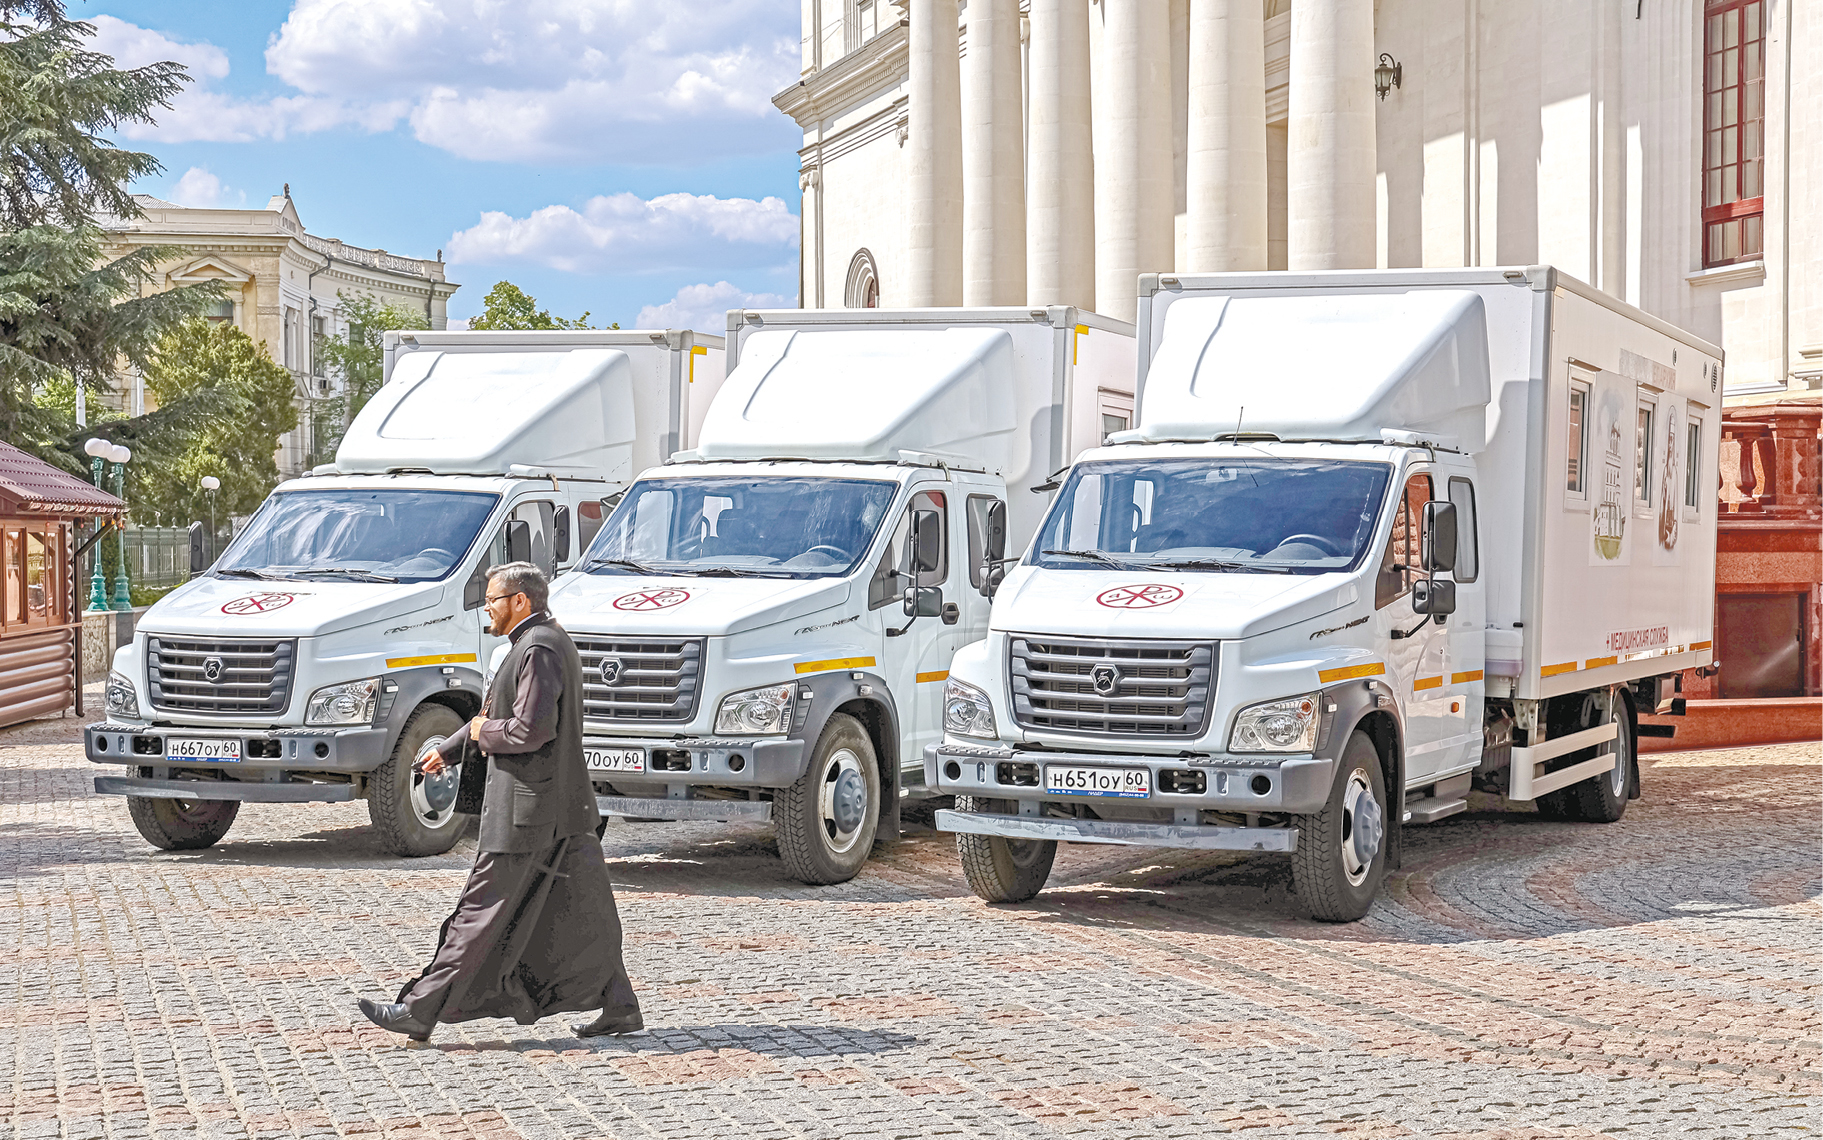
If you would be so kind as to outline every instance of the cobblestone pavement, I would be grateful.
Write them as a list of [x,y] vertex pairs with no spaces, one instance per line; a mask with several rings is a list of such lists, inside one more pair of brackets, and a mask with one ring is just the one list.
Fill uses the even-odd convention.
[[653,1033],[583,1043],[556,1017],[526,1028],[495,1020],[439,1028],[433,1049],[409,1049],[358,1017],[357,995],[389,996],[422,962],[463,878],[472,842],[446,857],[399,862],[376,851],[362,805],[248,806],[224,843],[204,853],[156,853],[133,832],[122,800],[95,796],[69,720],[0,732],[0,1047],[11,1053],[10,1080],[0,1095],[0,1136],[805,1137],[1434,1137],[1523,1140],[1613,1135],[1746,1138],[1795,1134],[1819,1127],[1818,747],[1790,746],[1649,757],[1643,798],[1618,825],[1563,824],[1488,809],[1409,833],[1407,860],[1366,922],[1324,927],[1295,917],[1285,861],[1068,846],[1045,893],[1029,904],[989,908],[965,892],[948,838],[920,826],[849,885],[808,889],[783,877],[768,828],[617,824],[605,841],[629,931],[629,960]]

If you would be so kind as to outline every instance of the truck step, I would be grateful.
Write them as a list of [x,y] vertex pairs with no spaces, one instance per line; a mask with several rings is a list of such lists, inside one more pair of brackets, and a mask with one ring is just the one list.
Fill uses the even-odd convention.
[[1432,797],[1426,797],[1408,802],[1404,818],[1407,823],[1430,823],[1466,811],[1468,804],[1467,797],[1440,799]]

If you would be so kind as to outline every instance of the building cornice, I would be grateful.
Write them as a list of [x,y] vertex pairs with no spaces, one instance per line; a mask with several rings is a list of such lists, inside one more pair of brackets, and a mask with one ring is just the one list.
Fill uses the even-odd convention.
[[859,48],[773,96],[773,104],[803,127],[808,127],[893,85],[909,80],[909,33],[903,25],[894,25]]

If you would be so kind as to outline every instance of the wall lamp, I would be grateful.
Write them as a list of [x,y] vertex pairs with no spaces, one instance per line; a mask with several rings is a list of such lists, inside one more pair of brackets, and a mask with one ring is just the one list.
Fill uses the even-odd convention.
[[1374,71],[1375,88],[1380,100],[1384,101],[1391,89],[1402,87],[1402,66],[1387,53],[1380,53],[1379,62]]

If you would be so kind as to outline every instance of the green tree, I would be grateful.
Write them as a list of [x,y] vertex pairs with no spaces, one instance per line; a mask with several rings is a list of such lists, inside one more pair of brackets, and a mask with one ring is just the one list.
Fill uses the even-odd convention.
[[[97,393],[109,391],[121,362],[144,368],[163,332],[219,295],[212,284],[140,296],[162,254],[143,249],[102,264],[100,215],[131,219],[139,214],[127,183],[163,169],[151,155],[118,149],[107,138],[124,124],[149,122],[187,80],[183,67],[166,61],[135,69],[116,69],[111,58],[85,48],[94,26],[66,18],[61,0],[0,0],[0,436],[74,472],[85,468],[76,451],[82,433],[51,388],[67,382]],[[141,427],[154,434],[205,412],[203,400],[160,410],[158,421],[135,426],[129,420],[112,430],[130,435]]]
[[[470,320],[470,330],[588,330],[594,327],[587,323],[591,313],[586,311],[577,319],[552,317],[548,311],[538,309],[536,299],[508,281],[500,281],[484,296],[484,314]],[[607,327],[619,329],[617,322]]]
[[212,411],[201,422],[165,444],[159,463],[131,464],[132,481],[130,497],[139,513],[152,512],[179,524],[208,517],[209,504],[199,482],[210,474],[222,481],[214,506],[218,523],[231,515],[252,513],[279,479],[274,457],[280,436],[298,426],[294,382],[289,372],[273,361],[266,349],[235,326],[194,317],[183,321],[161,339],[144,375],[148,387],[165,407],[207,401]]
[[383,382],[383,336],[384,332],[430,328],[424,311],[379,300],[371,295],[338,294],[342,312],[349,325],[348,338],[326,338],[315,348],[317,358],[344,380],[341,395],[315,403],[312,414],[317,431],[312,463],[329,462],[347,427]]

